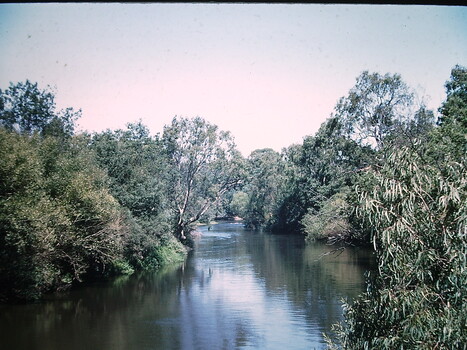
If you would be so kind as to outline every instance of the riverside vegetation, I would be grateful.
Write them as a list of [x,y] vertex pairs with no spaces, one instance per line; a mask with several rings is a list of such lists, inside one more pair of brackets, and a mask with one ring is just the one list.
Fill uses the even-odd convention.
[[350,304],[344,304],[346,318],[329,337],[329,349],[465,349],[467,342],[466,142],[467,132],[467,68],[455,65],[446,84],[446,99],[436,112],[428,110],[398,74],[362,73],[349,93],[337,102],[334,113],[324,122],[316,134],[279,152],[269,149],[254,150],[246,159],[237,150],[232,136],[201,118],[176,117],[154,137],[141,122],[128,124],[126,129],[89,134],[74,132],[75,123],[81,113],[70,108],[56,112],[53,93],[30,82],[12,84],[0,94],[0,295],[1,301],[38,299],[46,292],[64,289],[80,282],[148,269],[156,269],[165,264],[183,260],[198,221],[210,222],[214,217],[240,216],[250,228],[303,234],[308,241],[323,240],[342,245],[349,244],[372,245],[379,269],[367,277],[367,291]]

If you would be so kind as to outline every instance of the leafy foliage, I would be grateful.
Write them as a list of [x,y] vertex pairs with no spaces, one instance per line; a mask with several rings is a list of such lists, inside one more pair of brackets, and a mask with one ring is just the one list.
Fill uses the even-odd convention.
[[169,203],[173,217],[174,232],[181,241],[187,241],[187,236],[193,228],[193,224],[199,220],[202,216],[230,190],[236,187],[242,179],[243,158],[237,150],[232,136],[227,132],[219,131],[217,126],[211,124],[199,117],[192,119],[174,117],[171,125],[165,127],[162,138],[162,142],[169,166],[168,171],[168,193]]
[[357,140],[362,143],[371,145],[381,149],[387,136],[391,134],[397,126],[400,123],[409,115],[408,110],[413,100],[413,94],[398,74],[390,75],[389,73],[382,76],[378,73],[371,73],[364,71],[356,80],[356,84],[349,92],[348,97],[342,97],[336,107],[336,113],[345,120],[348,134],[353,136]]
[[[302,231],[305,225],[309,227],[312,216],[319,215],[320,208],[334,196],[353,184],[354,175],[360,169],[365,167],[372,161],[373,151],[368,147],[362,146],[345,135],[343,123],[339,117],[331,117],[321,126],[315,136],[309,136],[304,139],[303,145],[288,150],[285,157],[287,161],[284,172],[287,176],[283,201],[280,205],[277,226],[292,231]],[[303,219],[307,213],[309,213],[306,224]],[[305,228],[305,234],[310,232]]]
[[346,192],[343,190],[322,203],[320,210],[317,210],[310,208],[301,221],[304,232],[308,240],[321,240],[325,239],[332,242],[332,241],[337,240],[343,241],[350,235],[351,228],[348,219],[350,207],[346,200]]
[[248,159],[247,164],[248,184],[246,187],[249,201],[245,209],[245,215],[244,217],[246,225],[258,229],[262,227],[272,227],[276,218],[276,211],[282,199],[284,182],[285,178],[283,174],[284,164],[280,154],[271,149],[263,149],[252,152]]
[[[102,168],[107,170],[110,180],[109,188],[113,195],[126,210],[126,221],[130,229],[125,239],[124,246],[125,257],[134,268],[141,268],[145,269],[156,268],[171,261],[165,261],[166,254],[157,254],[170,246],[174,252],[181,252],[181,247],[175,248],[175,243],[171,241],[172,235],[170,223],[171,219],[167,202],[167,175],[168,165],[159,140],[150,136],[149,131],[142,123],[138,122],[134,124],[128,124],[126,130],[107,131],[99,134],[94,134],[91,141],[91,147],[96,153],[98,162]],[[185,255],[179,253],[178,260]]]
[[184,247],[173,238],[164,200],[167,186],[164,176],[167,167],[158,140],[150,137],[147,129],[141,123],[129,125],[127,131],[106,132],[93,138],[85,134],[73,137],[74,120],[80,115],[71,109],[55,112],[54,94],[28,82],[14,85],[0,94],[0,233],[0,300],[13,299],[36,299],[48,291],[65,288],[77,282],[92,278],[99,278],[113,274],[131,273],[138,268],[153,268],[182,259],[185,254]]
[[121,238],[125,231],[121,218],[118,204],[105,188],[105,176],[90,160],[86,150],[77,150],[78,144],[71,144],[69,149],[62,149],[59,140],[52,138],[43,139],[19,135],[0,129],[0,148],[2,152],[0,168],[1,191],[0,198],[0,224],[1,228],[0,249],[0,272],[1,298],[17,297],[22,299],[37,298],[44,292],[53,289],[66,287],[75,281],[81,281],[84,275],[93,271],[101,273],[116,259],[120,257],[121,247]]
[[44,135],[63,137],[71,136],[74,131],[74,122],[82,115],[80,110],[76,112],[72,108],[68,108],[57,113],[55,110],[55,99],[54,95],[51,91],[39,89],[38,85],[27,80],[24,83],[20,82],[16,84],[11,83],[8,89],[4,91],[0,91],[0,125],[10,131],[15,130],[21,133],[30,134],[37,132]]
[[232,197],[229,203],[229,214],[232,216],[238,216],[242,218],[246,217],[249,200],[249,196],[248,193],[241,191],[237,191],[232,194]]
[[467,184],[465,142],[467,130],[462,122],[465,116],[462,112],[467,104],[466,69],[456,66],[447,85],[448,98],[440,110],[444,113],[439,127],[430,132],[423,143],[419,141],[407,146],[386,150],[385,162],[380,165],[376,164],[365,174],[357,187],[358,202],[356,214],[366,226],[371,228],[371,238],[377,255],[378,271],[369,282],[368,291],[353,304],[346,306],[346,326],[340,328],[341,344],[345,349],[462,349],[467,342],[466,328],[467,320],[467,233],[466,229],[467,217]]

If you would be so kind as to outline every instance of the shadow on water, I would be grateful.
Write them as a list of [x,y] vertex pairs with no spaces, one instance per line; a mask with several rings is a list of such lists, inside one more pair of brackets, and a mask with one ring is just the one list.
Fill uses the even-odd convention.
[[364,289],[364,271],[371,267],[372,256],[366,250],[347,249],[340,253],[321,256],[335,248],[322,244],[305,245],[301,238],[282,235],[271,235],[245,231],[241,223],[215,224],[209,232],[206,227],[200,229],[203,235],[195,241],[195,247],[184,264],[168,267],[155,273],[144,273],[88,286],[69,292],[52,296],[40,303],[23,305],[0,305],[0,340],[2,349],[251,349],[324,349],[322,333],[330,330],[331,325],[342,318],[341,298],[353,298]]

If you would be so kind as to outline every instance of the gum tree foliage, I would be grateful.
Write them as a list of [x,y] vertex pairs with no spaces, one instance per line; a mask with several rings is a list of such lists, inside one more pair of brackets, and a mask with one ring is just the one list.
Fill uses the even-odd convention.
[[248,203],[249,203],[249,194],[243,191],[235,191],[232,195],[228,204],[228,214],[232,216],[238,216],[242,218],[246,217]]
[[430,132],[423,142],[415,140],[411,146],[394,147],[386,152],[387,156],[383,164],[375,165],[364,174],[356,189],[358,200],[356,215],[366,226],[371,228],[371,237],[377,257],[378,271],[370,280],[367,292],[359,297],[352,305],[346,305],[345,326],[340,329],[340,345],[347,349],[464,349],[467,342],[467,204],[467,173],[466,140],[467,130],[465,122],[467,101],[467,70],[457,65],[452,71],[451,80],[446,83],[447,98],[440,110],[442,114],[439,126]]
[[[409,123],[410,117],[417,114],[412,112],[414,104],[414,94],[398,74],[392,75],[388,73],[384,75],[377,73],[371,73],[364,71],[356,80],[356,84],[349,92],[348,96],[341,98],[335,108],[336,112],[344,124],[346,133],[348,135],[358,142],[364,145],[369,145],[377,149],[382,149],[388,138],[405,129]],[[418,113],[419,117],[426,117],[424,113]],[[422,104],[419,108],[423,111],[426,111]]]
[[135,217],[147,218],[161,214],[164,210],[164,175],[166,168],[165,160],[161,151],[160,145],[157,139],[150,136],[148,128],[140,122],[133,124],[128,124],[126,130],[106,131],[92,136],[91,147],[96,151],[98,162],[107,172],[111,179],[111,190],[114,195],[124,207],[128,208]]
[[303,227],[303,231],[308,241],[319,240],[328,240],[328,242],[341,241],[346,241],[352,234],[352,229],[348,220],[350,206],[346,199],[347,193],[346,189],[342,188],[339,192],[322,202],[319,210],[310,208],[301,220],[301,224]]
[[352,178],[356,171],[367,166],[371,160],[371,150],[360,146],[354,141],[344,135],[342,121],[336,117],[331,117],[322,125],[315,136],[309,136],[304,140],[300,162],[302,170],[302,177],[301,179],[303,191],[307,192],[307,207],[319,208],[321,202],[328,199],[335,194],[339,192],[341,188],[352,185]]
[[250,155],[247,161],[247,184],[244,189],[248,194],[248,203],[245,209],[245,225],[258,229],[262,227],[271,228],[274,224],[277,214],[277,210],[282,200],[285,181],[284,173],[285,165],[282,159],[281,154],[271,149],[267,148],[253,151]]
[[242,178],[243,158],[236,148],[233,138],[228,132],[220,131],[216,125],[211,124],[200,117],[191,119],[175,117],[170,125],[164,127],[162,142],[169,166],[167,173],[168,177],[168,191],[169,205],[172,213],[175,236],[183,242],[187,241],[188,235],[193,229],[193,225],[216,203],[230,190],[236,187],[240,182]]
[[[465,132],[467,125],[467,78],[466,67],[456,65],[451,72],[451,79],[446,83],[447,99],[439,110],[441,114],[438,122],[442,128],[438,128],[443,135],[438,136],[443,139],[443,143],[448,147],[451,152],[455,152],[456,157],[461,157],[465,155],[467,144],[466,140],[467,136]],[[437,148],[440,158],[442,157],[443,149]]]
[[26,80],[25,82],[11,83],[9,87],[5,91],[0,90],[0,124],[6,129],[12,131],[14,130],[23,134],[31,134],[36,132],[44,136],[48,135],[51,136],[68,137],[72,135],[74,131],[74,123],[81,115],[81,110],[75,112],[72,107],[56,112],[55,97],[53,93],[50,89],[39,89],[38,84]]
[[275,230],[283,232],[289,232],[296,233],[301,232],[301,228],[300,221],[306,209],[306,193],[301,191],[303,172],[301,165],[301,161],[303,149],[303,145],[299,144],[296,144],[282,150],[282,156],[285,167],[282,174],[285,176],[284,193],[281,201],[278,206],[274,227]]

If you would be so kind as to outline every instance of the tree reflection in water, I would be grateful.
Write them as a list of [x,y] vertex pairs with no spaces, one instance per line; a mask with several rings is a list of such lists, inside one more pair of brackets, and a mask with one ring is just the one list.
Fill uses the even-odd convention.
[[371,268],[372,256],[366,250],[346,249],[339,255],[319,256],[335,248],[322,244],[305,245],[301,237],[265,234],[245,231],[239,223],[214,225],[212,230],[202,229],[203,236],[196,242],[196,248],[183,264],[166,268],[155,273],[146,273],[117,279],[111,282],[95,284],[59,295],[50,296],[48,300],[36,304],[18,305],[4,305],[0,307],[0,324],[2,345],[9,349],[126,349],[283,349],[324,348],[322,333],[330,331],[331,325],[342,318],[341,298],[353,298],[364,289],[364,271]]

